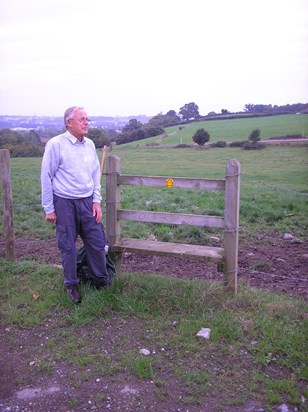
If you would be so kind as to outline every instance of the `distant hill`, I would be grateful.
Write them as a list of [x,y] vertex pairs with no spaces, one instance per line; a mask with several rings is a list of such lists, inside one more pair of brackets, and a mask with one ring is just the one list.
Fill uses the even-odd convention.
[[[48,129],[61,130],[64,126],[63,117],[45,116],[16,116],[2,115],[0,118],[0,129],[8,128],[11,129],[34,129],[41,130]],[[108,129],[120,130],[128,123],[130,119],[136,119],[142,123],[147,123],[151,117],[143,115],[138,115],[134,116],[118,116],[114,117],[108,116],[96,116],[90,117],[91,121],[91,127],[94,127]]]

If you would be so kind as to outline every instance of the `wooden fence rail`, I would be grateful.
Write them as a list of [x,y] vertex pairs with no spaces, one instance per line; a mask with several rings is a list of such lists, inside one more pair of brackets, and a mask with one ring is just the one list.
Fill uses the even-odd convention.
[[[146,176],[120,175],[120,159],[116,156],[109,156],[107,160],[106,181],[106,229],[110,251],[115,261],[118,273],[120,269],[121,256],[123,252],[144,253],[151,255],[175,256],[185,258],[191,258],[218,264],[224,273],[224,280],[227,290],[236,293],[237,288],[239,218],[240,190],[240,163],[236,160],[230,160],[226,166],[225,179],[207,179],[178,177]],[[204,190],[225,190],[225,198],[224,217],[199,215],[121,209],[120,185],[159,187]],[[121,220],[181,225],[185,224],[202,227],[220,228],[224,233],[223,247],[211,247],[203,245],[194,245],[178,243],[152,241],[148,240],[121,237]]]

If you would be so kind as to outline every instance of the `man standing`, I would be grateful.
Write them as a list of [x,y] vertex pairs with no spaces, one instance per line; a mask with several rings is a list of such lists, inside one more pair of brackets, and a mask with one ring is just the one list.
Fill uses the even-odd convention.
[[78,288],[79,279],[77,273],[77,258],[76,241],[79,234],[84,243],[89,269],[89,275],[96,287],[108,287],[110,283],[110,278],[107,271],[105,250],[106,240],[102,224],[102,212],[100,203],[102,199],[100,191],[100,166],[94,142],[86,137],[89,121],[86,111],[81,107],[74,106],[67,109],[64,115],[64,121],[67,131],[50,139],[46,145],[42,162],[41,173],[42,205],[45,212],[45,220],[56,225],[56,237],[61,256],[64,273],[64,283],[66,287],[68,296],[76,305],[82,301]]

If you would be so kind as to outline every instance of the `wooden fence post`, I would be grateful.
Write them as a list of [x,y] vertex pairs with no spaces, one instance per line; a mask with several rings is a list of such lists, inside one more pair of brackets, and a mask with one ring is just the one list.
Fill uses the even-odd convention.
[[15,242],[13,226],[13,210],[12,193],[10,173],[10,158],[9,151],[5,149],[0,149],[0,162],[2,181],[2,193],[3,215],[3,222],[5,238],[5,255],[6,259],[10,261],[15,262]]
[[233,292],[235,295],[237,292],[237,283],[238,261],[238,251],[239,229],[239,217],[240,195],[240,163],[236,160],[231,160],[226,164],[225,189],[225,223],[224,244],[225,256],[224,279],[225,285],[228,291]]
[[118,175],[120,172],[120,161],[119,157],[115,156],[108,156],[106,163],[106,230],[108,243],[111,250],[111,254],[114,260],[116,268],[118,274],[120,270],[121,258],[121,253],[112,253],[112,246],[119,240],[120,236],[120,223],[117,217],[117,212],[120,206],[120,187],[118,184]]

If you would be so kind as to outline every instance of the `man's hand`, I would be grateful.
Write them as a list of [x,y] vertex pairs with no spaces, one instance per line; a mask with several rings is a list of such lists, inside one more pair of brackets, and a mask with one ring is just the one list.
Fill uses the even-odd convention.
[[102,210],[100,204],[101,203],[93,202],[93,216],[95,216],[96,220],[97,223],[101,223],[102,221]]
[[57,216],[55,212],[50,213],[45,215],[45,220],[53,224],[56,224],[57,218]]

